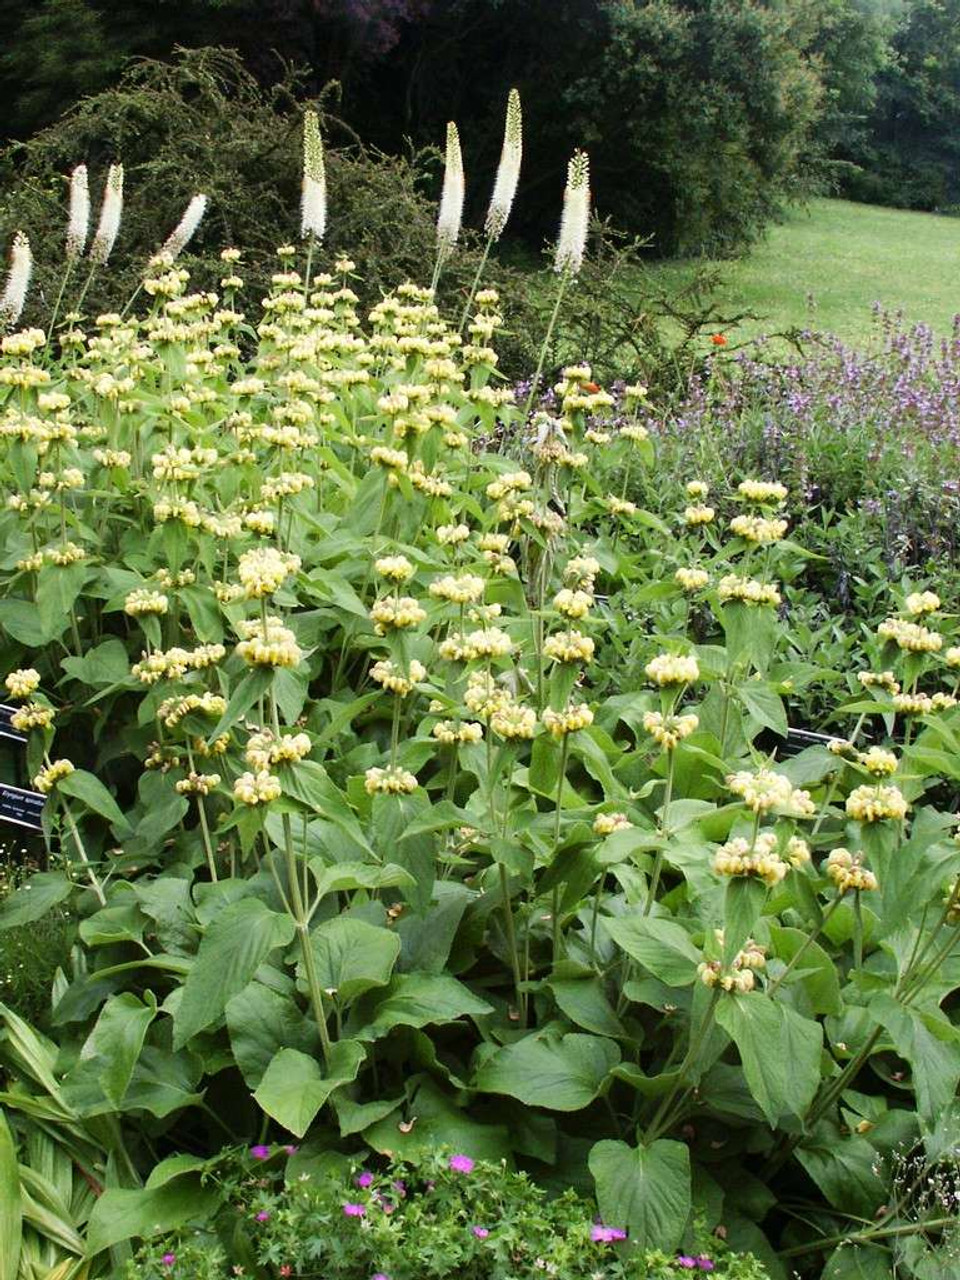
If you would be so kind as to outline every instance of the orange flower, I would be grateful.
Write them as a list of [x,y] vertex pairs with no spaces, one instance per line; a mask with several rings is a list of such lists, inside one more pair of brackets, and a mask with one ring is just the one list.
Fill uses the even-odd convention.
[[718,333],[711,336],[711,341],[714,346],[721,347],[727,345],[728,340],[726,336],[723,334]]

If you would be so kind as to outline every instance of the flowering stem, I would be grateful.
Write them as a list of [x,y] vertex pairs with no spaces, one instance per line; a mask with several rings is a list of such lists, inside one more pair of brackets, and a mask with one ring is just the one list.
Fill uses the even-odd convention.
[[[569,734],[565,733],[562,740],[557,787],[552,855],[551,861],[555,861],[559,845],[561,824],[563,790],[569,750]],[[560,929],[560,891],[559,884],[555,884],[552,893],[551,913],[552,931],[552,959],[554,967],[559,963],[561,942]]]
[[540,378],[544,366],[565,291],[570,278],[570,273],[567,269],[562,272],[557,292],[555,304],[548,325],[546,333],[528,395],[523,411],[523,420],[527,420],[538,391]]
[[467,323],[470,310],[479,285],[480,280],[492,246],[493,236],[488,236],[480,262],[472,283],[469,295],[462,312],[458,331],[462,335]]
[[513,973],[515,992],[521,1027],[526,1027],[526,996],[522,989],[522,982],[516,936],[506,868],[504,864],[498,862],[501,890],[503,901],[505,929]]
[[[674,780],[675,752],[671,750],[668,754],[668,764],[663,805],[661,810],[660,829],[661,837],[665,842],[668,832],[668,824]],[[665,851],[664,844],[657,849],[648,893],[643,912],[644,917],[649,915],[653,906],[661,875]]]
[[[203,795],[198,792],[197,797],[198,814],[199,818],[205,854],[212,881],[216,883],[218,879],[214,854],[205,809]],[[188,744],[187,753],[189,766],[191,773],[195,773],[194,759],[192,750]]]
[[854,967],[857,971],[862,967],[863,949],[863,921],[861,897],[860,889],[854,889],[854,931],[853,935],[854,955]]
[[60,799],[67,824],[97,899],[102,907],[106,907],[106,898],[101,884],[91,864],[87,854],[75,820],[65,798],[61,794]]
[[65,290],[71,275],[74,263],[72,257],[67,263],[61,282],[47,331],[45,350],[49,348],[55,328]]
[[805,939],[783,971],[766,989],[767,996],[772,996],[782,984],[788,975],[798,964],[801,959],[823,931],[827,923],[838,907],[843,899],[843,894],[838,894],[825,911],[818,926]]
[[709,1028],[713,1013],[720,995],[720,987],[715,987],[712,992],[709,1003],[696,1032],[691,1034],[688,1050],[678,1070],[675,1083],[662,1100],[645,1133],[644,1140],[646,1144],[652,1143],[664,1128],[664,1122],[679,1091],[684,1085],[687,1073],[694,1065],[704,1039]]
[[778,1251],[778,1257],[794,1257],[831,1248],[838,1245],[854,1245],[879,1239],[897,1237],[922,1233],[931,1230],[955,1226],[957,1217],[953,1216],[878,1229],[874,1228],[852,1234],[848,1232],[832,1237],[824,1237],[812,1242]]

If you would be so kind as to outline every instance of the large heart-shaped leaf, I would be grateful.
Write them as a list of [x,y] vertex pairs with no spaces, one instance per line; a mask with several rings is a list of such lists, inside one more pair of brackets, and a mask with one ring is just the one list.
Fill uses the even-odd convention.
[[731,1036],[739,1050],[746,1080],[752,1094],[773,1128],[784,1115],[802,1115],[813,1098],[820,1082],[820,1064],[823,1036],[821,1024],[803,1017],[791,1008],[759,993],[723,997],[716,1007],[715,1020]]
[[560,1037],[531,1035],[513,1044],[504,1046],[485,1062],[477,1074],[474,1087],[487,1092],[507,1094],[529,1105],[560,1111],[576,1111],[586,1106],[596,1098],[610,1071],[620,1060],[620,1051],[613,1041],[604,1037],[572,1033]]
[[589,1169],[595,1180],[601,1218],[607,1225],[628,1229],[632,1241],[639,1249],[656,1249],[671,1253],[680,1242],[691,1208],[691,1181],[689,1151],[685,1144],[661,1138],[647,1147],[630,1148],[625,1142],[611,1140],[600,1141],[590,1150]]
[[393,931],[346,916],[340,916],[321,923],[310,935],[320,986],[326,991],[335,993],[338,1001],[349,1002],[369,989],[387,985],[400,952],[402,942]]
[[676,922],[656,917],[635,915],[605,920],[604,927],[617,945],[657,978],[671,986],[685,986],[693,984],[702,955],[692,943],[686,930]]
[[333,1092],[342,1085],[354,1081],[365,1056],[365,1048],[356,1041],[340,1041],[333,1046],[328,1067],[325,1071],[316,1059],[295,1049],[286,1048],[277,1053],[266,1070],[254,1097],[265,1112],[298,1137],[304,1135],[318,1112]]

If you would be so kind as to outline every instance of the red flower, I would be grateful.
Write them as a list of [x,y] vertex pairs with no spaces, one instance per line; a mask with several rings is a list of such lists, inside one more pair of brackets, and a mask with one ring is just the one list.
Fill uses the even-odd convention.
[[727,345],[728,340],[726,336],[718,333],[711,336],[711,341],[714,346],[721,347]]
[[583,384],[583,388],[587,393],[595,394],[601,390],[600,386],[595,382],[588,382]]

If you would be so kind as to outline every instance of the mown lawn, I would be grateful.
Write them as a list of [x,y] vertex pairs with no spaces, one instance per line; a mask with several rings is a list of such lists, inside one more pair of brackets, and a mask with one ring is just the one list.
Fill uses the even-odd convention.
[[[960,219],[863,205],[841,200],[819,199],[792,211],[782,224],[772,227],[761,243],[743,260],[720,264],[725,281],[719,296],[728,311],[753,310],[759,317],[727,331],[734,340],[801,326],[832,332],[860,345],[875,333],[871,307],[876,300],[890,308],[902,308],[909,322],[924,321],[941,334],[949,331],[954,314],[960,311]],[[690,263],[670,262],[654,269],[667,280],[682,280],[691,274]]]

